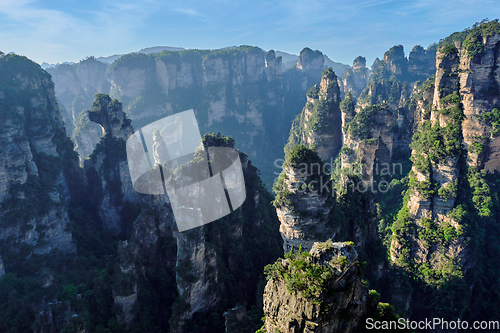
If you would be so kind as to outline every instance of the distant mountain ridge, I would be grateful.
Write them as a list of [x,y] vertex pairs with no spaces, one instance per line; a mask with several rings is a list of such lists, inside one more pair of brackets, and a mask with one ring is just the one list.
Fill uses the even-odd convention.
[[[285,52],[281,51],[275,51],[276,57],[281,56],[283,60],[282,61],[282,70],[284,71],[289,68],[295,65],[298,58],[298,55]],[[131,52],[127,54],[134,53],[150,54],[155,53],[159,53],[163,51],[182,51],[187,49],[181,47],[161,46],[154,46],[141,49],[137,52]],[[351,68],[351,66],[331,60],[325,53],[324,55],[324,60],[326,67],[332,67],[336,74],[341,76],[345,69]],[[110,64],[126,54],[114,54],[113,55],[107,56],[96,57],[95,59],[106,64]],[[64,62],[55,64],[51,64],[44,62],[40,64],[43,69],[54,67],[65,64],[72,65],[76,62]],[[223,48],[221,49],[225,49],[236,48],[236,46],[231,47]]]
[[[275,51],[276,56],[282,56],[282,70],[284,71],[290,68],[295,65],[299,56],[294,54],[287,53],[282,51]],[[345,69],[351,68],[351,66],[331,60],[326,54],[323,54],[325,67],[331,67],[338,76],[341,76]]]
[[[180,47],[160,46],[156,46],[152,47],[143,48],[137,52],[131,52],[127,54],[134,53],[141,53],[145,54],[158,53],[164,51],[181,51],[186,49]],[[108,56],[96,57],[96,60],[108,64],[110,64],[125,54],[116,54]],[[40,64],[43,69],[46,69],[51,67],[55,67],[59,65],[66,64],[72,65],[75,62],[66,62],[54,64],[50,64],[46,62],[42,62],[44,63]]]
[[[252,156],[257,152],[249,146],[254,136],[258,140],[264,140],[261,147],[272,143],[272,149],[268,150],[267,165],[282,155],[282,148],[289,133],[289,126],[304,104],[306,89],[319,82],[322,72],[327,65],[323,53],[306,48],[305,54],[314,53],[314,58],[300,57],[279,51],[287,59],[295,59],[295,65],[283,71],[282,57],[276,56],[276,52],[248,46],[232,46],[216,50],[192,50],[170,51],[175,48],[156,46],[122,56],[111,64],[89,57],[75,64],[47,68],[55,83],[57,98],[65,111],[62,112],[68,131],[75,141],[81,162],[90,155],[102,135],[99,127],[89,123],[85,111],[91,108],[95,93],[109,94],[123,103],[125,112],[129,114],[136,128],[169,114],[176,110],[186,110],[192,108],[205,114],[204,126],[216,126],[211,131],[221,131],[234,136],[242,149],[251,156],[257,165],[265,165],[264,160]],[[272,124],[263,120],[264,114],[282,117],[280,121],[276,120],[280,128],[266,129],[259,123]],[[228,78],[236,70],[243,81],[235,81],[237,85],[226,91],[226,85],[233,80]],[[268,167],[267,175],[262,176],[269,186],[272,182],[273,174]],[[190,88],[192,96],[200,96],[198,101],[182,98]],[[335,72],[340,73],[347,65],[336,63]],[[246,131],[233,132],[236,126],[249,126]],[[262,139],[271,132],[277,136],[272,140]],[[241,83],[247,87],[254,85],[254,90],[241,90]],[[249,105],[247,100],[260,101],[255,105]],[[263,112],[265,108],[276,109],[272,112]],[[261,95],[261,88],[269,92]],[[228,120],[234,124],[226,128]],[[239,137],[245,132],[250,137]],[[222,74],[216,75],[215,67]],[[202,81],[203,76],[209,81]],[[254,130],[248,131],[251,126]]]

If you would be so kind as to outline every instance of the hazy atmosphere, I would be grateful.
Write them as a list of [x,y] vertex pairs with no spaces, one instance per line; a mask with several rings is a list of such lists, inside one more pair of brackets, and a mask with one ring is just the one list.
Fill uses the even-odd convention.
[[500,4],[496,1],[250,1],[159,1],[0,0],[0,333],[348,333],[393,332],[453,333],[472,331],[500,331]]
[[29,57],[37,62],[58,63],[66,61],[76,62],[88,56],[105,56],[135,52],[143,48],[154,46],[166,46],[202,49],[215,49],[229,46],[250,45],[297,54],[304,46],[319,50],[335,61],[349,64],[359,55],[366,57],[369,65],[392,45],[401,44],[408,50],[417,45],[427,47],[441,38],[500,12],[500,2],[492,0],[482,0],[432,1],[428,0],[406,1],[303,1],[299,0],[277,1],[159,1],[155,0],[137,1],[75,1],[0,0],[0,10],[1,48],[5,53],[12,52]]

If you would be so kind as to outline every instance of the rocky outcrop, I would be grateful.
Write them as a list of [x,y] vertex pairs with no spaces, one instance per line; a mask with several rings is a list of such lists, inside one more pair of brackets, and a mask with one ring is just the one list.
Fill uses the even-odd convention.
[[324,55],[319,51],[313,51],[309,48],[305,48],[301,51],[301,55],[297,60],[296,64],[283,73],[282,79],[284,95],[284,111],[285,141],[289,133],[290,127],[294,120],[300,113],[307,101],[306,92],[313,86],[320,83],[322,74],[325,69]]
[[301,51],[298,59],[296,65],[297,68],[303,71],[318,70],[322,71],[324,67],[324,59],[323,55],[320,51],[316,50],[317,51],[312,51],[311,49],[306,47]]
[[411,51],[408,58],[408,72],[417,75],[427,75],[431,74],[435,71],[435,67],[436,53],[437,46],[433,45],[426,50],[419,45],[415,45]]
[[[375,239],[376,235],[374,221],[370,216],[373,209],[368,196],[361,191],[356,191],[356,187],[360,180],[350,174],[338,175],[338,178],[332,179],[330,169],[334,167],[323,162],[316,152],[301,145],[296,145],[286,154],[282,172],[273,188],[277,195],[274,202],[280,223],[280,232],[283,239],[283,246],[285,253],[302,248],[308,251],[315,242],[331,239],[338,241],[353,240],[358,246],[363,246],[368,241]],[[359,214],[355,217],[348,211],[354,209],[359,209]],[[351,206],[354,201],[357,207]]]
[[363,179],[370,183],[384,174],[384,167],[386,175],[399,176],[402,171],[400,161],[410,154],[410,145],[413,134],[413,123],[420,113],[416,111],[417,100],[416,96],[423,93],[415,85],[418,80],[425,81],[430,72],[428,61],[434,57],[432,51],[427,52],[417,45],[410,54],[411,61],[405,58],[403,47],[399,45],[393,47],[385,53],[382,61],[376,59],[372,65],[370,81],[355,103],[352,94],[346,96],[345,101],[341,102],[343,137],[343,148],[341,156],[342,167],[351,170],[361,162]]
[[125,145],[128,138],[133,132],[131,122],[126,116],[122,109],[121,103],[116,100],[112,100],[108,95],[102,94],[96,94],[96,98],[93,109],[89,114],[89,119],[101,125],[105,135],[93,153],[90,159],[85,161],[85,167],[88,177],[95,183],[96,191],[101,196],[98,201],[98,211],[103,224],[107,228],[116,234],[122,231],[122,219],[120,214],[127,202],[138,202],[138,193],[133,188],[128,165]]
[[23,57],[8,55],[0,59],[2,63],[0,78],[0,104],[3,120],[0,126],[0,139],[2,147],[2,164],[0,168],[0,199],[2,203],[0,219],[0,240],[5,244],[31,245],[34,252],[42,254],[57,250],[65,252],[75,252],[76,248],[73,242],[71,233],[67,229],[69,222],[67,203],[70,199],[70,187],[74,185],[68,175],[76,171],[75,157],[72,152],[73,146],[66,134],[54,93],[54,86],[49,75],[36,64]]
[[88,113],[88,116],[90,120],[100,125],[102,128],[104,136],[109,133],[109,136],[126,141],[133,132],[130,120],[126,116],[122,109],[121,103],[116,100],[112,101],[107,95],[101,94],[97,94],[93,110]]
[[[360,271],[356,263],[357,253],[351,246],[345,243],[334,243],[329,241],[325,243],[314,243],[309,253],[299,253],[287,259],[279,259],[268,272],[269,279],[264,292],[264,312],[266,317],[265,328],[267,332],[320,332],[324,333],[339,332],[355,332],[368,312],[369,304],[368,290],[362,284]],[[307,274],[307,269],[314,270],[322,272],[322,279],[312,278]],[[298,266],[299,261],[304,264]]]
[[212,51],[189,50],[178,52],[165,52],[155,55],[126,55],[110,66],[108,78],[111,84],[111,96],[120,99],[129,118],[133,121],[134,127],[138,128],[166,116],[190,109],[194,109],[201,132],[223,132],[229,134],[239,142],[241,148],[258,164],[261,154],[257,154],[257,150],[278,155],[281,150],[280,145],[289,124],[284,124],[284,100],[283,81],[281,69],[281,57],[277,57],[273,50],[265,52],[257,47],[243,47]]
[[95,59],[94,57],[89,57],[74,64],[64,64],[53,67],[47,68],[55,84],[56,97],[60,104],[66,128],[75,143],[77,151],[80,157],[80,165],[83,166],[83,161],[90,156],[103,135],[98,126],[88,120],[87,110],[91,109],[95,93],[101,93],[108,94],[111,86],[106,77],[106,72],[108,65]]
[[404,49],[402,45],[395,45],[385,53],[382,60],[376,59],[372,65],[371,74],[371,81],[381,81],[382,79],[391,80],[405,81],[409,84],[420,80],[421,81],[425,80],[428,76],[434,73],[435,69],[436,52],[437,46],[432,44],[426,51],[419,45],[415,46],[410,53],[408,58],[405,57]]
[[402,156],[409,155],[409,146],[413,132],[411,126],[414,120],[414,109],[408,106],[408,101],[404,99],[395,101],[391,99],[384,99],[384,95],[391,94],[392,88],[396,88],[396,95],[401,94],[401,84],[397,83],[387,85],[383,83],[373,83],[365,91],[371,99],[381,101],[381,103],[370,102],[364,105],[360,98],[355,108],[350,96],[341,104],[343,129],[343,146],[340,157],[343,168],[361,173],[363,180],[371,183],[374,178],[385,175],[399,175],[402,171],[401,165],[394,164]]
[[265,62],[266,74],[268,81],[271,81],[277,73],[281,73],[282,69],[282,57],[280,56],[276,56],[274,50],[271,50],[266,53],[265,58]]
[[385,53],[381,64],[385,69],[387,71],[392,73],[396,75],[401,75],[407,71],[407,61],[404,54],[404,49],[402,45],[395,45]]
[[[67,113],[63,115],[68,133],[71,135],[75,128],[75,124],[81,111],[86,110],[91,108],[92,102],[96,93],[109,93],[110,85],[106,78],[106,70],[108,65],[97,60],[93,57],[89,57],[75,64],[70,65],[66,64],[48,68],[46,69],[51,75],[56,87],[56,97],[64,107],[64,109]],[[97,144],[98,141],[93,144]]]
[[292,126],[288,143],[285,148],[285,152],[297,144],[302,144],[308,147],[314,147],[323,161],[332,162],[336,157],[342,144],[340,110],[339,106],[340,98],[340,92],[335,73],[329,68],[324,71],[319,85],[314,86],[307,92],[307,103],[302,112],[295,120]]
[[377,57],[372,64],[370,71],[372,73],[373,73],[379,68],[380,64],[380,59]]
[[[280,230],[283,240],[283,249],[286,254],[292,249],[298,250],[301,246],[306,250],[311,249],[313,244],[318,240],[318,236],[324,240],[331,238],[335,239],[335,235],[340,232],[340,226],[331,227],[328,222],[327,216],[331,209],[327,201],[333,194],[332,184],[329,180],[327,176],[320,171],[319,181],[314,184],[310,184],[312,177],[316,171],[304,170],[304,168],[295,168],[292,166],[285,166],[283,170],[284,177],[283,186],[289,194],[290,204],[276,207],[278,217],[281,223]],[[328,185],[324,192],[313,189],[313,185],[317,185],[317,189],[323,185]],[[314,228],[314,233],[310,231]]]
[[360,56],[353,60],[353,65],[352,69],[346,69],[343,73],[341,79],[342,84],[341,89],[344,93],[350,92],[356,99],[359,95],[367,85],[370,71],[366,66],[366,59]]
[[[274,244],[269,237],[280,237],[277,232],[278,222],[275,214],[270,220],[271,224],[266,224],[261,214],[269,214],[268,209],[272,209],[265,200],[270,199],[262,188],[254,182],[257,170],[252,165],[245,154],[240,153],[240,158],[246,183],[247,199],[243,206],[223,219],[210,223],[205,226],[182,232],[172,232],[177,242],[176,280],[179,296],[176,302],[186,305],[172,318],[174,330],[178,332],[185,332],[187,326],[202,314],[206,315],[214,306],[232,308],[236,305],[234,296],[227,293],[237,293],[240,300],[243,294],[246,300],[253,300],[257,279],[242,271],[249,271],[244,267],[246,255],[259,251],[257,244]],[[203,141],[204,146],[234,147],[234,141],[230,138],[218,134],[204,136]],[[259,255],[263,262],[270,263],[283,253],[280,248],[263,246],[266,252]],[[258,260],[253,264],[263,268]],[[269,231],[269,236],[265,235],[264,229]],[[228,271],[233,277],[229,278]]]

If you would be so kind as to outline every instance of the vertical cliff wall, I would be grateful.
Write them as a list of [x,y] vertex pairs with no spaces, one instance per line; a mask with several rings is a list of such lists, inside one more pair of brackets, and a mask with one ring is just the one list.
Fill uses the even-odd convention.
[[130,119],[128,119],[122,109],[121,103],[104,94],[96,94],[92,110],[88,114],[90,120],[100,125],[105,135],[92,154],[90,159],[85,161],[85,169],[88,177],[93,182],[94,192],[97,198],[93,198],[97,204],[97,208],[103,225],[112,232],[119,234],[122,230],[121,214],[128,202],[138,203],[139,195],[134,189],[130,178],[125,145],[128,138],[133,132]]
[[[247,307],[258,306],[255,290],[262,279],[262,271],[264,266],[274,261],[282,253],[278,230],[279,222],[273,207],[269,205],[271,197],[260,182],[256,169],[245,154],[240,153],[245,181],[247,199],[242,206],[226,217],[199,228],[173,234],[177,241],[176,279],[179,293],[172,318],[172,326],[176,332],[190,332],[195,325],[202,325],[206,331],[216,331],[224,321],[218,309],[228,310],[243,300],[247,303]],[[220,135],[205,135],[202,142],[206,146],[234,146],[234,140]],[[217,319],[209,324],[203,320],[208,315]]]
[[[53,84],[49,75],[36,64],[25,58],[15,55],[8,55],[0,58],[0,110],[2,117],[0,132],[2,147],[0,173],[0,199],[1,203],[0,228],[0,239],[3,251],[15,251],[20,246],[29,248],[28,253],[48,253],[55,249],[65,252],[75,252],[76,248],[73,242],[71,233],[67,230],[69,223],[67,203],[70,199],[70,191],[76,166],[72,143],[67,136],[55,97]],[[11,256],[4,258],[7,268]]]
[[288,252],[292,249],[298,250],[301,246],[308,251],[315,242],[331,239],[335,241],[353,240],[357,245],[362,246],[376,238],[376,229],[371,199],[369,193],[357,191],[356,188],[361,179],[352,174],[337,174],[334,169],[334,165],[328,165],[322,161],[317,152],[302,145],[297,145],[290,149],[286,155],[282,171],[273,188],[276,194],[274,202],[281,224],[280,230],[284,243],[284,251]]
[[272,164],[273,156],[279,150],[284,116],[281,60],[272,50],[266,53],[255,47],[241,47],[232,49],[213,51],[190,50],[181,52],[165,52],[155,55],[136,54],[124,56],[111,65],[108,71],[108,78],[111,84],[111,96],[120,100],[135,127],[139,128],[157,119],[189,109],[194,109],[201,132],[223,132],[234,137],[242,150],[248,153],[252,160]]
[[[403,206],[392,229],[391,259],[396,265],[413,272],[431,286],[432,293],[427,292],[428,301],[438,305],[443,316],[465,315],[474,299],[469,298],[477,279],[483,279],[470,271],[480,270],[478,258],[482,258],[489,250],[477,245],[493,217],[492,206],[492,195],[495,182],[487,175],[498,171],[496,165],[494,121],[499,98],[497,70],[499,37],[498,32],[498,22],[494,21],[473,28],[459,36],[455,33],[443,41],[437,53],[435,82],[431,83],[418,104],[423,107],[419,110],[421,122],[412,142],[412,157],[413,165],[409,180],[409,188]],[[442,293],[449,294],[446,306],[439,301]],[[418,309],[418,300],[411,304]],[[432,92],[432,104],[428,103]]]
[[340,97],[340,92],[337,80],[337,77],[331,68],[323,71],[321,80],[319,85],[315,85],[307,91],[307,102],[301,114],[296,117],[292,126],[287,144],[285,147],[285,153],[295,145],[302,144],[308,147],[314,147],[323,161],[331,163],[336,157],[342,145],[340,107],[339,109]]
[[110,85],[106,78],[106,69],[108,65],[99,61],[92,57],[89,57],[73,65],[63,64],[55,67],[47,68],[47,72],[51,75],[56,88],[56,97],[64,108],[65,112],[62,116],[65,122],[68,133],[71,135],[74,131],[76,122],[81,111],[85,110],[91,107],[95,93],[109,93]]
[[[304,48],[292,67],[282,73],[282,59],[272,50],[266,52],[256,47],[242,46],[217,50],[201,50],[166,51],[154,54],[141,53],[124,55],[110,65],[103,64],[91,57],[73,65],[62,65],[49,69],[56,85],[56,96],[61,102],[66,125],[77,147],[81,165],[90,155],[102,136],[100,129],[85,114],[91,107],[94,93],[108,93],[123,103],[124,111],[133,122],[134,128],[139,128],[149,123],[177,112],[194,109],[202,132],[223,132],[236,138],[240,148],[248,153],[254,162],[261,167],[263,180],[270,187],[273,178],[271,170],[274,161],[282,157],[282,148],[288,137],[290,125],[306,101],[305,92],[312,86],[318,83],[325,66],[325,56],[319,51]],[[326,59],[334,66],[345,68]]]
[[[112,301],[117,324],[122,330],[129,331],[147,323],[151,327],[169,328],[172,332],[190,332],[194,326],[203,327],[207,331],[216,331],[224,326],[223,312],[239,303],[246,302],[249,307],[257,302],[255,292],[260,281],[263,267],[282,254],[278,231],[278,219],[269,203],[271,198],[263,186],[255,168],[244,153],[240,153],[248,198],[242,206],[230,215],[205,226],[179,233],[167,196],[144,195],[136,193],[132,186],[123,149],[126,140],[133,130],[118,101],[112,99],[107,95],[97,94],[92,111],[88,114],[91,120],[100,124],[106,134],[85,164],[90,190],[96,197],[94,201],[102,228],[119,240],[116,268],[112,277]],[[234,147],[234,139],[219,134],[203,136],[203,145]],[[162,304],[152,310],[150,302],[154,300]],[[208,323],[202,319],[209,315],[215,319]],[[203,159],[200,154],[195,161]],[[155,319],[147,319],[154,314]]]

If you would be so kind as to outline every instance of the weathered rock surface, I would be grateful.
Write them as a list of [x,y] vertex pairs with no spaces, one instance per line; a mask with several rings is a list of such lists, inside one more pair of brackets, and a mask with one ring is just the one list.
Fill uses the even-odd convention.
[[[8,55],[0,59],[5,64],[0,75],[0,110],[3,120],[0,126],[1,163],[0,170],[0,199],[2,203],[0,214],[0,239],[5,245],[14,243],[32,245],[34,253],[48,253],[55,249],[65,252],[75,252],[76,248],[73,242],[71,233],[66,229],[69,223],[67,203],[70,199],[68,174],[75,171],[75,156],[72,152],[72,145],[67,136],[54,93],[54,86],[49,74],[44,71],[36,64],[25,58],[14,55]],[[65,165],[60,160],[68,160]]]
[[106,69],[108,65],[101,62],[92,57],[90,57],[72,65],[61,65],[54,67],[46,68],[51,75],[56,87],[56,97],[61,103],[67,113],[63,115],[67,130],[70,136],[73,132],[77,118],[82,110],[90,109],[94,98],[95,93],[109,93],[110,85],[106,78]]
[[[457,207],[457,200],[465,198],[466,194],[461,194],[467,182],[471,183],[470,173],[477,173],[481,177],[481,170],[488,172],[498,171],[498,156],[495,149],[496,139],[491,133],[491,124],[481,120],[481,114],[489,112],[499,103],[498,93],[491,92],[492,85],[498,87],[499,81],[497,76],[499,55],[500,35],[494,35],[483,39],[484,52],[472,58],[465,47],[458,42],[438,51],[436,55],[436,73],[434,82],[417,103],[416,118],[428,127],[427,131],[441,131],[447,133],[453,129],[453,137],[447,136],[443,139],[436,139],[435,146],[443,142],[447,145],[446,153],[444,147],[440,151],[445,157],[436,158],[434,150],[424,151],[419,147],[412,152],[414,163],[412,171],[415,187],[411,189],[407,206],[409,218],[413,229],[393,238],[391,246],[391,261],[405,268],[405,261],[421,270],[428,269],[439,272],[443,271],[445,267],[454,267],[449,274],[461,277],[466,276],[468,270],[476,265],[473,247],[468,246],[467,238],[462,234],[463,222],[461,215],[451,214]],[[446,230],[446,234],[439,239],[430,240],[426,233],[433,229]],[[412,299],[412,307],[421,311],[419,301]],[[458,145],[467,147],[467,151],[455,148],[451,144],[456,141]],[[426,184],[433,184],[433,191],[425,192]],[[421,161],[430,164],[425,171]],[[422,60],[421,50],[416,50],[418,57]],[[477,147],[484,147],[479,154]],[[407,300],[406,307],[411,303]]]
[[[327,176],[324,174],[323,182],[328,183],[327,191],[320,192],[309,189],[308,179],[311,176],[302,169],[290,167],[285,167],[284,172],[286,176],[284,182],[285,186],[291,193],[290,200],[292,204],[276,208],[277,214],[281,223],[280,228],[280,232],[283,239],[283,247],[285,254],[292,249],[298,250],[302,244],[303,249],[307,250],[311,249],[314,243],[318,241],[330,239],[335,239],[335,235],[340,231],[340,226],[331,227],[328,223],[328,214],[332,207],[326,203],[328,199],[332,197],[332,183],[328,181]],[[314,233],[308,232],[310,228],[314,228]],[[307,187],[305,189],[301,188],[304,183]],[[318,235],[322,239],[317,239]]]
[[102,194],[98,205],[98,209],[103,225],[115,233],[119,233],[122,229],[122,218],[120,214],[128,202],[137,203],[139,199],[139,194],[133,188],[128,165],[125,146],[128,138],[133,132],[131,122],[126,116],[122,109],[122,105],[116,100],[112,100],[108,95],[98,94],[94,103],[94,107],[93,111],[89,112],[89,119],[101,125],[105,134],[101,142],[92,155],[91,159],[85,161],[85,168],[87,173],[90,178],[97,182],[96,186],[101,188],[96,192]]
[[[287,283],[284,279],[273,276],[268,280],[264,293],[264,311],[266,318],[266,331],[271,332],[275,331],[300,333],[305,332],[320,332],[324,333],[339,332],[354,332],[367,314],[369,300],[368,291],[361,282],[361,274],[356,264],[357,254],[353,248],[345,243],[334,243],[330,242],[323,243],[315,243],[305,260],[315,265],[323,266],[335,276],[331,279],[326,281],[323,291],[316,297],[307,297],[303,291],[288,291]],[[280,259],[282,268],[287,271],[291,265],[289,259]],[[301,274],[295,271],[290,274]]]
[[341,148],[342,142],[341,116],[339,107],[340,97],[340,92],[337,77],[331,68],[324,71],[319,85],[316,85],[309,90],[307,98],[307,102],[301,114],[297,116],[292,126],[289,140],[285,152],[295,145],[302,144],[308,147],[314,147],[323,161],[331,163],[336,157]]
[[353,60],[353,65],[352,69],[346,69],[342,74],[341,81],[341,89],[344,93],[350,92],[356,99],[363,90],[367,86],[370,73],[369,69],[366,66],[366,59],[360,56]]
[[250,323],[248,317],[246,313],[246,309],[242,306],[238,306],[232,309],[231,309],[224,313],[225,323],[225,333],[254,333],[250,327]]

